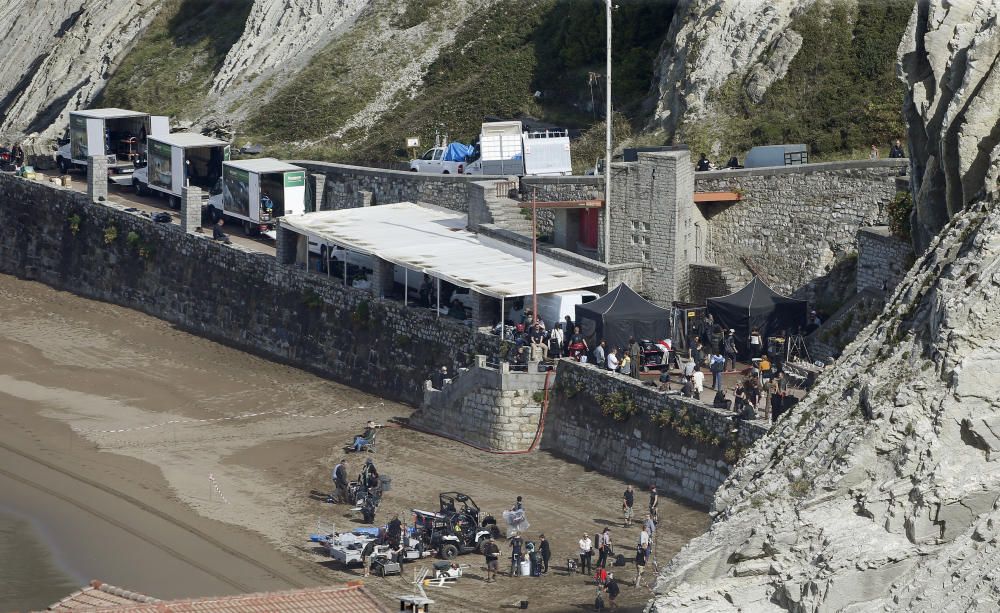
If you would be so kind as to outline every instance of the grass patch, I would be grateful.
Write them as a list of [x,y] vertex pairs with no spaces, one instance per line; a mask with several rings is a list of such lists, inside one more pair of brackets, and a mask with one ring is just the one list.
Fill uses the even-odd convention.
[[177,118],[194,118],[203,106],[213,79],[229,50],[241,35],[253,4],[252,0],[166,0],[159,12],[113,74],[93,106],[112,106],[136,109]]
[[554,0],[514,0],[497,4],[470,18],[457,31],[453,43],[441,51],[438,57],[429,67],[413,99],[407,91],[398,93],[388,111],[368,133],[348,132],[344,140],[364,140],[361,146],[351,152],[353,159],[372,160],[405,159],[404,140],[406,136],[418,136],[423,144],[432,142],[436,130],[448,133],[451,139],[469,142],[479,133],[481,124],[487,116],[513,117],[541,115],[541,109],[534,100],[531,82],[537,63],[533,37],[543,18],[554,4]]
[[[328,45],[311,58],[307,66],[281,87],[271,99],[249,116],[244,132],[251,141],[269,143],[286,143],[290,141],[315,142],[339,130],[348,119],[363,108],[376,95],[380,84],[366,63],[357,60],[354,55],[364,39],[373,31],[376,16],[372,14],[360,18],[348,33]],[[337,157],[336,152],[332,151],[315,159],[329,159]],[[262,90],[270,80],[257,87]]]
[[754,146],[781,143],[807,143],[815,161],[865,158],[872,141],[885,148],[890,140],[904,135],[904,127],[900,111],[904,94],[903,85],[895,77],[896,47],[912,11],[912,3],[895,0],[884,2],[864,1],[856,4],[841,0],[821,0],[793,19],[791,27],[803,37],[803,45],[790,64],[786,77],[773,84],[760,104],[754,104],[746,94],[742,80],[732,78],[710,96],[720,111],[716,120],[682,125],[677,141],[688,142],[694,152],[713,150],[712,144],[720,144],[724,156],[731,152],[745,152]]

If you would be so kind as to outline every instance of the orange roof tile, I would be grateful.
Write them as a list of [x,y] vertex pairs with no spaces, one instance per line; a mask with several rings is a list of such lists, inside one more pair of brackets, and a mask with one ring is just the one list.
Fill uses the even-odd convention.
[[89,585],[48,607],[49,611],[87,611],[107,609],[138,603],[159,603],[158,599],[120,588],[95,580]]
[[140,605],[134,603],[109,609],[102,609],[102,613],[290,613],[389,613],[389,609],[384,606],[361,585],[313,588],[278,592],[248,594],[169,601]]

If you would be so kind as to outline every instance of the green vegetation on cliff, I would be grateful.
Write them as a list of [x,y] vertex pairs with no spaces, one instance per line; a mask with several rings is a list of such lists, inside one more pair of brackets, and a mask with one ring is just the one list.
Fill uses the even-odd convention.
[[242,34],[253,0],[165,0],[157,16],[111,76],[104,90],[93,106],[111,106],[135,109],[177,118],[194,119],[203,106],[212,82],[228,51]]
[[883,148],[892,139],[904,136],[904,126],[901,111],[904,93],[903,85],[895,78],[895,52],[912,10],[912,2],[897,0],[878,2],[871,0],[856,3],[845,0],[821,0],[793,20],[791,28],[802,36],[803,44],[789,66],[786,76],[772,85],[760,104],[754,104],[746,94],[741,80],[730,80],[714,94],[721,111],[716,121],[683,125],[677,140],[691,144],[693,151],[709,151],[713,142],[721,143],[723,159],[733,152],[744,152],[754,146],[781,143],[807,143],[815,159],[834,159],[846,157],[865,157],[873,141]]

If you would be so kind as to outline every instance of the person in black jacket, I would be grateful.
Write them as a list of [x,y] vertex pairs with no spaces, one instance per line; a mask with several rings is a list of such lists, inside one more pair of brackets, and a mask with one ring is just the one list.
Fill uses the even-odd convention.
[[346,458],[342,458],[340,462],[335,467],[332,474],[332,478],[336,488],[337,496],[342,503],[347,502],[347,490],[348,486],[347,467],[347,462]]
[[609,607],[613,609],[616,605],[616,599],[620,592],[620,587],[614,577],[613,573],[608,573],[608,580],[604,587],[604,589],[608,596],[609,603]]
[[547,574],[549,567],[549,562],[551,555],[550,544],[543,533],[542,535],[541,533],[539,547],[543,565],[542,572],[543,574]]

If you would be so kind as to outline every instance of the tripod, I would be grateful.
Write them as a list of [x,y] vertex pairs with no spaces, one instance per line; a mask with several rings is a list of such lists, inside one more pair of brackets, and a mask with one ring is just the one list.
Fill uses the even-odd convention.
[[797,358],[810,363],[811,361],[803,336],[800,334],[794,334],[789,337],[787,346],[786,361],[791,361]]

